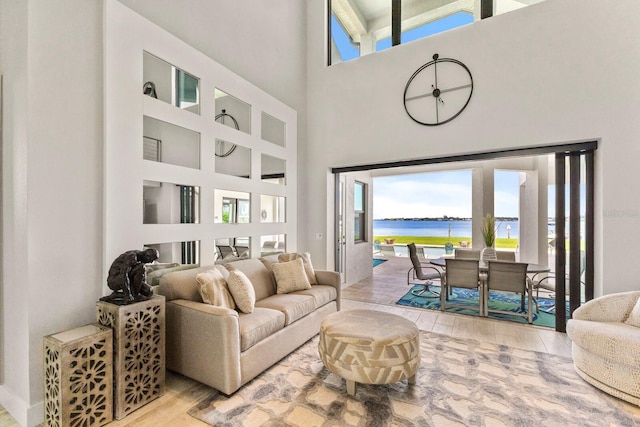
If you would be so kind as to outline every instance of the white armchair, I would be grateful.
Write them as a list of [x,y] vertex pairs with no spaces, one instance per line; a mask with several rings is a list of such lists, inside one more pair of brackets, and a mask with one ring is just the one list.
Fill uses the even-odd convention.
[[574,365],[577,372],[583,379],[598,388],[614,396],[636,405],[640,407],[640,301],[640,290],[602,296],[586,303],[574,311],[572,319],[567,323],[567,334],[572,342],[572,353]]

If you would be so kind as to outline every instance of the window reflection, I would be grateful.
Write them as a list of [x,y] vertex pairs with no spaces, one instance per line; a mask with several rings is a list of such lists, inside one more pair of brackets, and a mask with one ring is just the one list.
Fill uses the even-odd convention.
[[143,116],[143,158],[146,160],[154,161],[192,168],[196,169],[200,169],[200,133],[146,116]]
[[285,197],[279,196],[261,195],[261,206],[260,221],[265,223],[274,222],[285,222]]
[[185,241],[183,242],[173,242],[161,243],[145,244],[144,247],[158,250],[160,256],[157,261],[159,263],[193,264],[200,264],[200,241]]
[[262,154],[261,159],[261,175],[262,181],[267,182],[284,185],[285,183],[285,168],[286,164],[285,160],[264,154]]
[[250,223],[250,193],[216,189],[214,192],[214,223]]
[[200,197],[200,187],[145,180],[143,183],[143,201],[144,211],[143,224],[168,224],[191,223],[199,223]]
[[143,93],[147,95],[162,101],[176,106],[179,108],[199,114],[199,79],[194,76],[147,52],[143,52],[143,81],[144,79]]
[[264,235],[260,237],[261,251],[261,256],[276,254],[286,252],[286,237],[283,233],[279,235]]
[[230,262],[240,259],[251,258],[250,243],[250,237],[233,237],[231,238],[221,238],[215,239],[215,253],[214,258],[216,263],[219,264]]
[[215,95],[215,121],[229,127],[231,127],[247,134],[251,134],[251,105],[215,87],[214,97]]

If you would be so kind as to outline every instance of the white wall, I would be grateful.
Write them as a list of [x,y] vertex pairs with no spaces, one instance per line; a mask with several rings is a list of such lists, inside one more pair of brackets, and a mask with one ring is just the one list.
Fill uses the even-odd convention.
[[[320,18],[324,12],[323,2],[308,2],[308,159],[318,166],[308,170],[307,193],[328,195],[310,201],[308,227],[333,233],[332,206],[326,207],[325,200],[332,204],[332,187],[327,185],[328,167],[476,152],[506,148],[600,139],[600,145],[596,155],[596,286],[602,285],[605,293],[639,288],[640,266],[629,251],[620,250],[629,243],[640,240],[640,197],[632,193],[628,183],[640,180],[640,171],[636,165],[639,151],[640,124],[635,116],[640,109],[640,86],[636,83],[640,70],[640,45],[637,41],[640,11],[640,2],[629,0],[614,2],[589,2],[588,7],[579,0],[548,1],[448,32],[326,68],[324,54],[313,48],[324,43],[325,29]],[[436,127],[424,127],[412,122],[403,109],[402,94],[407,80],[418,67],[428,61],[434,53],[460,60],[468,66],[474,76],[474,94],[466,110],[449,124]],[[313,263],[332,265],[332,246],[320,242],[312,247]]]
[[95,302],[102,294],[102,111],[102,6],[100,2],[71,1],[23,2],[3,0],[1,4],[0,49],[3,53],[0,71],[4,76],[5,98],[3,141],[5,153],[2,170],[3,178],[3,311],[2,328],[4,333],[3,382],[0,388],[0,402],[23,424],[42,422],[42,354],[43,336],[64,329],[95,321]]

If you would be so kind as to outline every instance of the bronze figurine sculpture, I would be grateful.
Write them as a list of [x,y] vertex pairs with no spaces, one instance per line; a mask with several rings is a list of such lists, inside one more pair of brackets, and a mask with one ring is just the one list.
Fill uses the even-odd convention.
[[159,258],[159,252],[155,249],[147,249],[142,251],[136,250],[131,250],[123,253],[116,258],[110,267],[107,279],[107,284],[114,293],[99,300],[119,305],[125,305],[149,299],[152,295],[152,288],[146,283],[145,264],[150,263]]

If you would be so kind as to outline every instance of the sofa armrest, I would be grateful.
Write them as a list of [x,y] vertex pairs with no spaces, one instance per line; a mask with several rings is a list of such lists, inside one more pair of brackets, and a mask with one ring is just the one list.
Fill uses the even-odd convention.
[[234,310],[182,299],[176,299],[166,303],[166,340],[167,368],[178,372],[195,379],[228,394],[236,390],[241,385],[240,352],[240,337],[238,313]]
[[318,284],[331,286],[336,289],[337,297],[336,296],[337,309],[339,312],[341,303],[341,278],[339,273],[334,271],[320,270],[315,270],[316,279],[318,282]]
[[584,320],[604,322],[624,322],[627,318],[634,305],[640,296],[640,291],[631,291],[627,292],[617,293],[602,296],[587,302],[574,311],[572,318],[579,320]]

